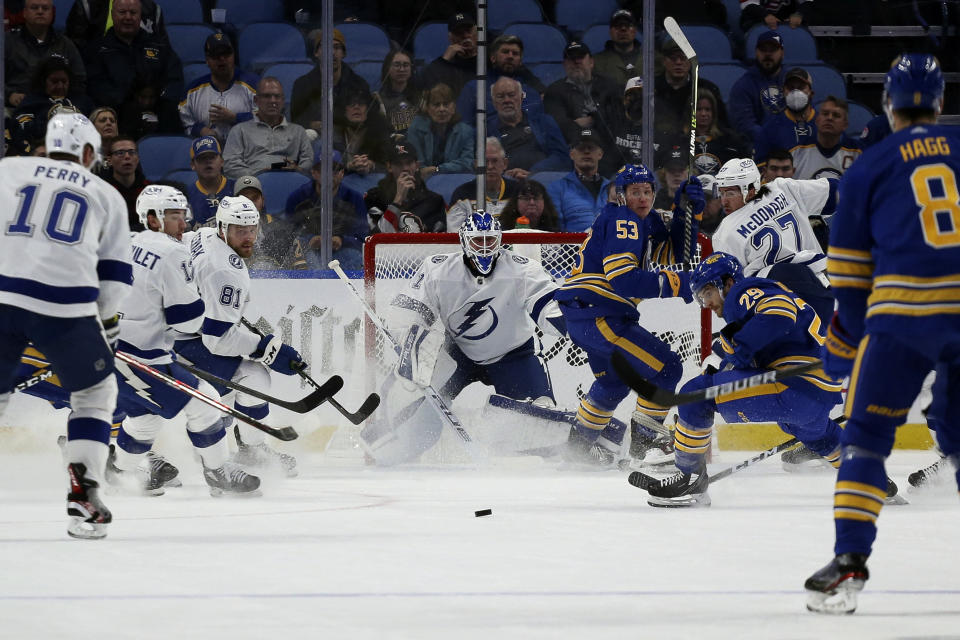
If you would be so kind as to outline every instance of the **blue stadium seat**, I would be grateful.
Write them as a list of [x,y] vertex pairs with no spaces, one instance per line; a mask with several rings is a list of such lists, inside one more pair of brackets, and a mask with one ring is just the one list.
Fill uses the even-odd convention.
[[272,65],[266,68],[263,72],[262,77],[270,76],[275,77],[280,81],[283,87],[286,101],[285,108],[285,114],[288,119],[290,118],[290,101],[292,96],[293,86],[296,79],[310,72],[315,66],[311,63],[301,62],[303,63],[281,63]]
[[206,58],[204,50],[204,45],[207,38],[217,31],[208,25],[196,24],[173,24],[166,27],[168,37],[172,47],[176,52],[182,64],[205,63]]
[[439,194],[444,197],[444,201],[448,206],[452,204],[450,200],[455,189],[461,185],[474,179],[476,175],[468,173],[438,173],[427,179],[426,185],[429,190]]
[[416,60],[428,64],[438,57],[442,55],[449,45],[447,24],[443,22],[426,22],[417,28],[413,37],[413,53]]
[[179,169],[167,173],[164,177],[164,181],[170,181],[182,183],[185,186],[189,186],[196,182],[197,178],[196,174],[194,171],[186,169]]
[[300,31],[291,24],[283,22],[249,24],[241,29],[238,40],[239,67],[245,70],[255,72],[273,64],[284,62],[309,62],[307,45]]
[[188,23],[199,24],[204,22],[204,13],[200,0],[160,0],[156,3],[161,7],[161,15],[165,25]]
[[184,86],[189,87],[192,82],[203,75],[210,73],[209,66],[205,63],[192,63],[183,65]]
[[[842,98],[846,98],[846,84],[843,76],[836,69],[831,66],[823,64],[806,64],[801,67],[808,71],[813,81],[814,103],[824,99],[829,95],[833,95]],[[787,66],[788,70],[792,67]]]
[[[590,49],[591,53],[595,55],[604,49],[606,41],[610,39],[609,28],[608,24],[595,24],[586,29],[581,36],[581,41]],[[638,33],[638,39],[642,39],[639,32]]]
[[535,76],[541,80],[547,87],[554,82],[565,77],[566,73],[562,63],[558,62],[545,62],[541,63],[535,63],[527,66]]
[[284,211],[287,199],[292,192],[312,180],[309,176],[296,172],[284,171],[269,171],[260,174],[256,177],[260,180],[263,190],[265,213],[276,214]]
[[847,134],[858,138],[864,127],[875,115],[866,106],[854,101],[849,101],[849,111],[848,118],[849,122],[846,131]]
[[563,32],[551,25],[539,23],[514,23],[504,29],[502,33],[519,36],[524,43],[523,54],[523,60],[525,64],[544,62],[561,62],[563,55],[563,51],[567,44],[567,39]]
[[732,56],[731,43],[726,33],[713,25],[682,25],[682,30],[697,54],[698,62],[703,63],[730,63],[735,62]]
[[545,186],[546,186],[555,181],[561,179],[570,172],[558,171],[542,171],[530,175],[529,178],[535,180]]
[[545,20],[540,6],[537,0],[498,0],[488,4],[487,21],[487,28],[495,32],[501,32],[509,24],[519,22],[541,23]]
[[192,142],[192,138],[184,135],[151,135],[140,139],[138,143],[138,150],[142,169],[147,179],[153,181],[160,180],[171,171],[181,169],[189,169],[190,163],[190,149]]
[[248,24],[262,22],[276,22],[283,21],[283,3],[260,0],[217,0],[215,8],[226,10],[225,21],[238,27],[242,27]]
[[58,31],[63,31],[65,27],[67,18],[73,5],[74,5],[75,0],[54,0],[54,5],[55,13],[53,26]]
[[724,64],[704,64],[699,66],[699,74],[700,76],[713,82],[719,87],[721,93],[721,97],[726,104],[729,101],[730,91],[735,82],[747,71],[744,67],[738,63],[726,63]]
[[342,181],[342,184],[362,195],[375,186],[379,181],[385,177],[385,173],[372,173],[365,175],[354,173],[347,173]]
[[[807,63],[819,63],[815,39],[804,27],[792,29],[787,26],[781,25],[777,31],[783,39],[784,55],[784,66],[789,67]],[[768,30],[765,25],[756,25],[751,27],[746,36],[745,56],[749,61],[755,58],[756,43],[760,34]]]
[[345,61],[351,63],[362,60],[377,60],[382,62],[391,48],[389,38],[383,28],[373,23],[343,23],[335,26],[343,34],[346,44],[346,52]]
[[742,31],[739,26],[740,22],[740,0],[724,0],[723,4],[725,5],[727,16],[727,24],[731,32],[739,37],[742,37]]
[[380,75],[382,67],[382,58],[379,60],[362,60],[349,64],[353,71],[366,80],[370,87],[371,91],[378,91],[380,87],[381,81]]
[[555,14],[556,18],[556,24],[570,33],[577,33],[585,29],[587,25],[603,24],[606,28],[609,22],[610,17],[618,8],[617,0],[556,0]]

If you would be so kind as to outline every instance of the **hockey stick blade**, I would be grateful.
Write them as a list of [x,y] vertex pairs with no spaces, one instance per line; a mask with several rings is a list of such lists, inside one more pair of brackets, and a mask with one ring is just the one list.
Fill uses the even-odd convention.
[[695,51],[683,32],[676,20],[671,16],[664,17],[664,27],[671,39],[678,45],[685,56],[690,60],[692,60],[697,57]]
[[43,369],[43,370],[35,373],[28,378],[16,384],[13,391],[23,391],[53,376],[53,371],[49,369]]
[[332,397],[329,400],[336,409],[353,424],[358,425],[365,421],[379,406],[381,399],[377,393],[371,393],[365,400],[359,409],[354,412],[350,412]]
[[322,385],[317,385],[315,391],[297,401],[288,401],[268,395],[235,382],[221,378],[215,375],[181,361],[177,363],[198,377],[212,383],[232,389],[260,399],[280,407],[299,413],[308,413],[330,398],[343,387],[344,382],[340,376],[335,375],[330,378]]
[[639,374],[621,352],[617,351],[612,354],[612,362],[614,370],[621,379],[639,395],[649,401],[660,405],[670,407],[698,402],[736,391],[776,382],[784,379],[803,374],[822,367],[822,362],[818,360],[802,365],[790,368],[766,371],[738,380],[711,386],[694,391],[678,393],[656,386]]

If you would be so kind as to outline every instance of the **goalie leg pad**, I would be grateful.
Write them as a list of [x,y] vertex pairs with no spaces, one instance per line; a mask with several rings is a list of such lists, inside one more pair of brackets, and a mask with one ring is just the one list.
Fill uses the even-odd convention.
[[381,389],[382,404],[374,420],[368,420],[360,433],[367,452],[379,466],[391,466],[415,461],[439,441],[443,428],[443,418],[421,393],[407,391],[396,375],[388,377]]

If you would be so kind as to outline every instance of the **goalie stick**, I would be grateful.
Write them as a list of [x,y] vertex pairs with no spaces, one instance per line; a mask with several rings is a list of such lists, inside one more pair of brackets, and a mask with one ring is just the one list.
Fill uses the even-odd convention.
[[212,398],[181,381],[137,360],[124,352],[118,351],[115,355],[117,359],[176,389],[217,409],[223,413],[231,416],[282,441],[290,441],[298,438],[298,433],[291,427],[273,428],[247,415]]
[[640,396],[653,403],[669,407],[693,403],[715,398],[724,394],[778,381],[815,370],[822,367],[822,362],[818,360],[802,365],[790,368],[767,371],[738,380],[711,386],[694,391],[677,393],[655,385],[640,375],[621,352],[615,351],[612,356],[613,369],[619,377]]
[[[470,435],[433,387],[429,385],[423,388],[424,394],[445,419],[446,423],[456,432],[468,453],[477,462],[485,457]],[[333,260],[327,265],[335,271],[340,280],[345,284],[360,303],[366,314],[377,327],[382,331],[393,347],[399,352],[401,346],[387,329],[384,322],[368,304],[361,294],[351,282],[341,267],[338,260]]]
[[299,413],[306,413],[313,410],[342,388],[344,383],[340,376],[335,375],[330,378],[322,385],[315,385],[316,389],[306,397],[296,401],[288,401],[268,395],[235,382],[220,377],[178,360],[178,364],[198,377],[208,381],[228,388],[233,389],[283,408]]
[[[326,399],[332,406],[352,423],[358,425],[365,421],[378,407],[380,403],[380,399],[379,395],[375,393],[371,393],[364,401],[359,409],[353,413],[349,411],[334,398],[332,393]],[[305,368],[295,369],[298,375],[317,389],[323,388],[313,378],[306,373]],[[264,333],[246,318],[241,318],[241,321],[244,326],[261,337],[264,337]]]
[[[693,180],[693,162],[695,154],[696,131],[697,121],[698,81],[699,67],[697,55],[679,25],[673,17],[669,16],[664,19],[664,27],[671,39],[680,47],[681,51],[691,64],[691,76],[692,80],[691,89],[690,126],[688,165],[688,181]],[[683,252],[679,259],[680,263],[688,265],[694,257],[689,254],[692,240],[692,206],[688,200],[685,207],[687,214],[684,221],[684,241]]]

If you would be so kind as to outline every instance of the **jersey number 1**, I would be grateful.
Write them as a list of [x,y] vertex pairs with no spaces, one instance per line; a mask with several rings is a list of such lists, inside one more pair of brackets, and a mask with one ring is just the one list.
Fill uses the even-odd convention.
[[[926,244],[937,249],[960,247],[960,193],[954,171],[945,164],[939,163],[933,165],[921,166],[915,169],[911,175],[911,185],[916,203],[920,208],[921,227]],[[939,185],[935,192],[934,185]]]
[[[45,219],[44,228],[45,233],[51,240],[67,244],[74,244],[79,241],[88,208],[87,200],[82,196],[69,190],[60,190],[55,193]],[[38,185],[29,185],[20,189],[17,193],[20,198],[20,206],[13,222],[8,224],[6,230],[7,235],[21,235],[32,237],[35,227],[29,222]],[[69,224],[69,229],[60,228],[65,216]]]

